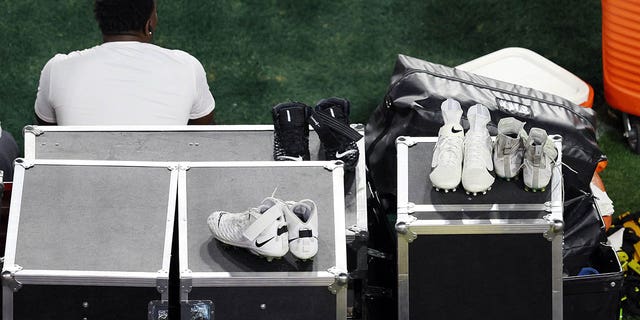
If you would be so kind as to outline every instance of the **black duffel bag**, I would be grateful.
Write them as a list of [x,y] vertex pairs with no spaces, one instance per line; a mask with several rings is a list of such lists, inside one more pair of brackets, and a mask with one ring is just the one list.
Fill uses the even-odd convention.
[[[366,127],[366,158],[372,181],[380,196],[393,205],[396,195],[396,158],[395,139],[399,136],[437,136],[439,129],[443,124],[440,106],[445,99],[450,98],[458,100],[465,112],[462,119],[464,129],[470,128],[465,114],[470,106],[479,103],[484,105],[490,110],[492,121],[488,126],[491,135],[497,135],[497,124],[500,119],[507,117],[514,117],[527,123],[525,128],[537,127],[545,129],[549,134],[560,134],[563,138],[562,160],[565,166],[563,172],[566,199],[581,195],[580,190],[589,190],[589,185],[598,162],[606,159],[596,143],[596,115],[592,109],[580,107],[567,100],[552,94],[480,76],[467,72],[399,54],[390,85],[382,103],[374,111],[370,117]],[[391,205],[388,209],[394,214],[395,208]]]

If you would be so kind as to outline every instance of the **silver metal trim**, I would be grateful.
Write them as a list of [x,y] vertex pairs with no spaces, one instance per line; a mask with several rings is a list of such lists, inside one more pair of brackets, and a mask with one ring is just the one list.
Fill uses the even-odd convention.
[[32,126],[26,126],[24,129],[24,157],[27,159],[34,159],[36,150],[35,151],[36,137],[40,134],[38,134],[34,131]]
[[335,268],[342,270],[347,270],[346,245],[345,207],[344,194],[344,168],[341,164],[332,171],[333,181],[334,216],[335,236],[335,251],[336,263]]
[[171,251],[173,235],[173,227],[174,223],[177,197],[178,181],[178,172],[177,167],[175,169],[171,169],[168,198],[167,211],[167,216],[165,232],[165,239],[163,252],[163,256],[162,269],[158,272],[162,272],[168,274],[169,272],[171,256]]
[[462,212],[469,211],[467,212],[486,211],[551,211],[550,204],[545,204],[472,204],[466,205],[460,204],[438,205],[432,205],[424,204],[408,206],[406,210],[408,213],[423,212],[449,212],[458,211]]
[[61,270],[22,270],[14,273],[15,279],[23,284],[53,285],[110,286],[137,287],[157,287],[158,279],[168,279],[168,275],[163,276],[157,272],[127,272],[105,271],[83,271]]
[[562,281],[563,273],[563,261],[562,254],[563,240],[562,231],[561,235],[554,238],[551,245],[552,255],[552,320],[563,320],[563,279]]
[[419,235],[426,234],[511,234],[538,233],[543,234],[549,230],[551,224],[540,223],[540,220],[519,220],[518,223],[496,223],[495,219],[485,220],[466,219],[468,220],[461,220],[460,223],[451,223],[451,220],[417,220],[408,225],[409,230]]
[[562,176],[562,137],[558,135],[552,135],[551,138],[554,142],[558,153],[558,158],[555,166],[553,169],[551,184],[552,199],[551,202],[551,220],[559,221],[563,221],[563,212],[564,208],[563,204],[564,200],[564,190]]
[[291,286],[330,286],[335,280],[335,275],[327,271],[320,271],[316,272],[235,272],[231,273],[227,272],[194,272],[190,273],[192,285],[194,287],[222,287],[237,286],[242,287],[263,286],[268,287]]
[[188,281],[191,277],[191,272],[188,268],[188,250],[187,209],[187,186],[186,188],[187,180],[186,173],[188,169],[187,167],[181,165],[179,170],[178,187],[178,229],[179,263],[179,276],[181,284],[180,297],[181,301],[188,300],[188,292],[190,292],[190,287],[185,291],[183,287],[183,281]]
[[1,284],[0,289],[1,291],[2,289],[2,308],[0,308],[2,313],[2,319],[11,320],[13,319],[13,292],[8,286],[2,285]]
[[339,290],[336,294],[336,319],[340,320],[347,319],[347,290]]
[[332,164],[336,161],[206,161],[202,162],[180,162],[180,164],[189,168],[205,168],[228,167],[324,167],[328,164]]
[[398,237],[397,245],[398,245],[398,308],[398,319],[409,319],[409,271],[408,242],[402,237]]
[[398,219],[402,215],[408,214],[409,212],[408,203],[409,205],[408,196],[409,192],[408,187],[408,144],[404,143],[408,137],[398,137],[396,141],[397,161],[397,209]]
[[[357,167],[356,168],[357,171],[355,175],[356,193],[356,226],[362,230],[368,230],[366,196],[366,167],[365,156],[366,152],[365,147],[365,138],[361,138],[357,143],[360,154]],[[352,125],[352,127],[365,129],[361,124]],[[364,136],[364,130],[359,130],[360,133]]]
[[165,162],[147,161],[122,161],[100,160],[80,160],[58,159],[29,159],[28,162],[25,158],[25,165],[31,164],[32,165],[66,166],[92,166],[115,167],[142,167],[165,168],[170,168],[179,162]]

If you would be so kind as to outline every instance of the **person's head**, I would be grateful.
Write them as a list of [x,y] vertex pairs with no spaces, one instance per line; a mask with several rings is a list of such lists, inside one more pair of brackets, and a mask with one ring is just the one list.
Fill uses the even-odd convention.
[[100,28],[104,36],[133,35],[144,37],[150,39],[156,27],[157,21],[156,0],[95,0],[94,5],[94,14]]

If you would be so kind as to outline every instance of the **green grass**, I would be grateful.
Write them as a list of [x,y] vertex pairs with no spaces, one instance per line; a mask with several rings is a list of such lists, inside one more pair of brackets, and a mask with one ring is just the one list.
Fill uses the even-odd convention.
[[[384,95],[397,54],[401,53],[438,63],[453,66],[504,47],[517,46],[529,48],[571,71],[592,85],[596,92],[596,108],[603,119],[607,117],[603,107],[600,30],[600,2],[596,0],[582,1],[459,0],[455,1],[359,0],[323,1],[227,0],[217,1],[195,0],[159,0],[159,25],[156,31],[156,43],[165,47],[184,49],[200,59],[208,73],[209,83],[218,103],[216,113],[219,124],[247,124],[270,123],[269,108],[278,102],[296,100],[312,104],[326,96],[346,96],[353,104],[352,121],[364,123]],[[0,122],[22,142],[21,127],[34,122],[33,107],[40,69],[56,53],[86,48],[100,43],[101,36],[92,16],[92,0],[37,1],[33,0],[0,0],[0,36],[4,43],[0,51]],[[627,173],[636,161],[633,155],[627,153],[618,131],[612,131],[610,139],[604,141],[607,154],[613,161],[603,178],[618,208],[632,210],[638,204],[620,188],[639,176]]]
[[[595,90],[595,106],[601,123],[599,143],[609,158],[609,166],[602,176],[618,212],[640,209],[640,196],[635,184],[640,178],[640,158],[628,150],[620,133],[621,127],[606,111],[602,90],[600,0],[555,1],[551,0],[524,1],[518,0],[427,0],[419,1],[397,0],[346,0],[324,1],[288,0],[158,0],[160,22],[155,33],[157,45],[188,51],[200,60],[208,73],[209,83],[217,101],[216,120],[221,124],[247,124],[270,123],[269,108],[280,101],[295,100],[311,103],[328,96],[345,96],[353,102],[352,121],[364,123],[384,95],[397,54],[402,53],[436,63],[453,66],[505,47],[517,46],[531,49],[569,70],[592,85]],[[40,69],[55,54],[89,47],[100,43],[101,37],[92,16],[92,0],[37,1],[33,0],[0,0],[0,39],[4,39],[0,51],[0,122],[22,143],[21,127],[34,122],[33,107]]]

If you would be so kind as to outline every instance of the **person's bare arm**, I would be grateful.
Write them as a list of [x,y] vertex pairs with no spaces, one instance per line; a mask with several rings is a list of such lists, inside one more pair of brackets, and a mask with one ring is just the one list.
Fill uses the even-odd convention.
[[215,124],[214,113],[214,111],[211,111],[210,113],[200,118],[195,119],[191,119],[188,121],[188,125],[210,125]]

